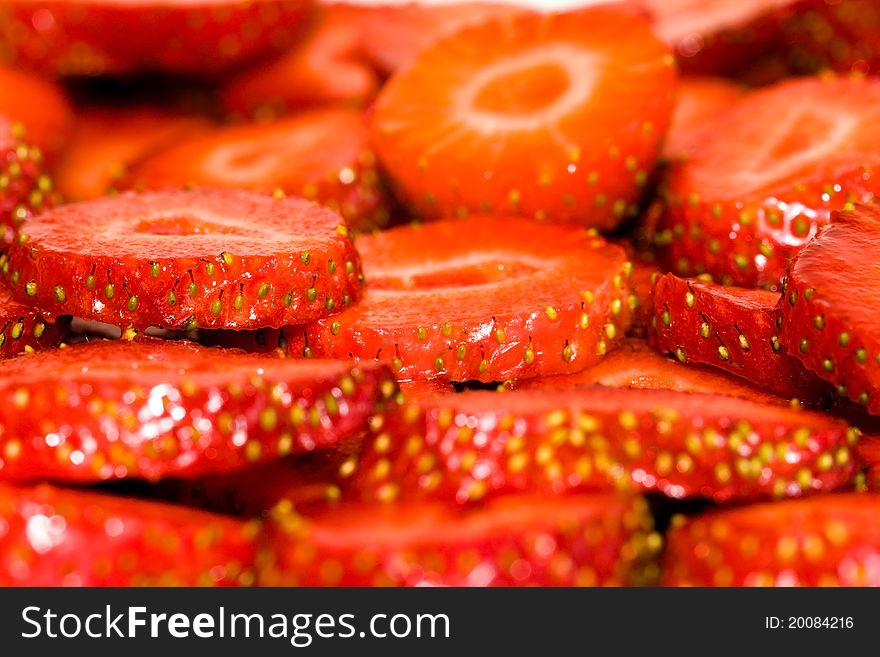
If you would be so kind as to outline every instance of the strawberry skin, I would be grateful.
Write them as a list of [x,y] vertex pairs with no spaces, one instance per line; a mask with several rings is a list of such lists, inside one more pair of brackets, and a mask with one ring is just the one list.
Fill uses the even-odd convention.
[[667,208],[654,240],[667,249],[668,265],[682,276],[709,273],[723,284],[778,289],[791,257],[815,236],[818,229],[829,222],[831,213],[855,202],[871,200],[878,189],[873,171],[880,163],[880,80],[849,78],[810,78],[787,81],[749,94],[706,127],[706,135],[685,161],[673,164],[660,188]]
[[657,279],[654,288],[654,314],[651,333],[652,344],[662,352],[673,354],[682,362],[704,364],[720,368],[784,398],[804,400],[812,404],[820,403],[828,392],[818,379],[805,369],[796,358],[785,353],[784,344],[780,336],[779,294],[765,291],[730,288],[697,280],[687,280],[668,274]]
[[337,103],[360,108],[374,97],[380,85],[379,77],[368,61],[362,45],[362,37],[357,17],[362,13],[361,8],[338,4],[317,7],[307,33],[289,51],[270,62],[262,62],[230,77],[224,84],[221,101],[225,110],[233,115],[250,116],[260,119],[274,118],[304,107]]
[[[88,107],[78,110],[73,130],[55,170],[55,179],[58,190],[68,202],[91,200],[117,190],[127,175],[132,164],[183,139],[189,139],[212,128],[212,122],[205,117],[181,114],[150,106],[131,106],[122,108]],[[112,125],[114,130],[108,130],[107,125]]]
[[24,128],[19,124],[13,124],[0,114],[0,232],[4,232],[3,239],[9,241],[11,234],[10,228],[16,228],[29,217],[53,205],[56,200],[51,179],[46,173],[41,151],[27,140]]
[[310,321],[347,306],[360,295],[360,264],[342,217],[331,211],[298,199],[278,199],[243,191],[200,190],[132,194],[63,206],[29,220],[1,267],[18,298],[54,315],[68,314],[125,327],[145,328],[153,326],[191,330],[198,327],[254,329]]
[[435,585],[481,587],[492,586],[604,586],[640,583],[661,540],[651,532],[652,520],[643,499],[611,495],[558,497],[509,496],[475,510],[457,511],[441,505],[418,505],[391,507],[340,506],[325,514],[307,518],[294,514],[286,504],[275,508],[266,528],[266,552],[261,556],[258,583],[267,586],[414,586]]
[[7,289],[0,287],[0,359],[13,357],[20,354],[53,347],[69,337],[70,319],[66,317],[56,319],[47,317],[34,309],[13,299]]
[[685,392],[719,394],[742,398],[765,404],[788,404],[786,400],[747,383],[738,377],[721,372],[714,368],[682,363],[676,359],[666,357],[642,340],[628,339],[594,366],[575,374],[531,379],[515,380],[506,385],[507,389],[539,389],[570,390],[586,386],[599,385],[610,388],[629,388],[671,390]]
[[238,352],[146,338],[135,342],[95,342],[22,356],[6,361],[0,377],[0,481],[44,480],[88,482],[129,477],[154,480],[169,476],[194,477],[201,474],[233,471],[286,456],[334,446],[363,431],[370,416],[381,411],[381,401],[396,390],[393,379],[383,367],[367,364],[359,368],[340,361],[295,361],[248,355]]
[[355,230],[368,230],[386,225],[388,218],[388,209],[364,119],[359,111],[341,108],[327,108],[304,112],[270,123],[227,127],[183,141],[144,160],[131,173],[131,186],[136,189],[162,189],[195,186],[249,190],[269,194],[283,193],[319,202],[342,214]]
[[865,494],[841,494],[746,507],[699,516],[672,529],[668,536],[663,571],[663,585],[672,586],[880,586],[880,574],[876,566],[880,551],[880,496]]
[[401,227],[358,239],[367,284],[364,298],[340,314],[306,326],[304,344],[290,336],[290,352],[320,357],[374,359],[391,364],[401,379],[426,379],[500,381],[514,377],[528,377],[577,371],[595,363],[621,338],[629,325],[628,277],[631,270],[621,249],[575,226],[538,226],[526,219],[486,216]]
[[184,508],[85,491],[67,490],[50,486],[18,487],[0,484],[0,586],[248,586],[253,585],[260,525]]
[[66,140],[73,122],[73,110],[65,93],[60,86],[11,67],[0,65],[0,115],[4,116],[13,123],[18,123],[24,126],[28,140],[38,147],[45,158],[52,160],[66,144]]
[[465,504],[515,491],[558,495],[573,490],[654,489],[671,498],[706,497],[717,501],[788,497],[837,489],[850,483],[857,469],[851,450],[860,433],[842,421],[815,413],[716,394],[684,393],[667,390],[609,389],[596,386],[573,391],[529,390],[506,392],[474,392],[423,398],[374,423],[356,466],[346,470],[348,495],[371,502],[406,502],[420,498]]
[[654,37],[646,20],[632,11],[592,7],[578,12],[555,14],[524,13],[497,18],[463,30],[423,50],[412,65],[392,77],[378,97],[372,121],[373,138],[378,155],[400,189],[401,196],[422,216],[437,218],[473,213],[513,214],[608,229],[635,213],[670,118],[675,74],[670,51]]
[[310,8],[311,0],[262,0],[258,2],[242,2],[238,0],[184,1],[124,0],[9,0],[0,7],[0,43],[5,43],[15,63],[52,74],[79,75],[127,74],[143,71],[160,71],[198,75],[215,74],[263,54],[283,48],[295,39]]
[[880,414],[880,329],[877,325],[880,309],[877,292],[877,282],[880,278],[878,243],[880,239],[880,209],[873,205],[858,206],[853,212],[835,215],[835,223],[821,231],[818,237],[801,251],[792,263],[781,305],[783,336],[789,351],[818,376],[836,385],[839,393],[864,406],[873,414]]

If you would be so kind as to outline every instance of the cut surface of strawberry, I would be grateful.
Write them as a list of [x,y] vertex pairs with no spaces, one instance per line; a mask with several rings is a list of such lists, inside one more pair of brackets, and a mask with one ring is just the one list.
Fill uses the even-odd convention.
[[377,413],[384,394],[394,394],[393,377],[383,368],[369,364],[359,369],[341,361],[296,361],[249,355],[238,352],[145,338],[141,341],[95,342],[22,356],[5,362],[0,378],[0,428],[0,480],[55,480],[88,482],[129,477],[155,480],[169,476],[193,477],[204,473],[236,471],[256,463],[274,461],[284,456],[333,446],[361,432],[371,414]]
[[874,436],[870,436],[861,440],[857,447],[857,452],[859,459],[865,466],[865,480],[867,489],[875,492],[880,491],[880,438]]
[[85,491],[67,490],[45,485],[34,487],[16,487],[0,483],[0,586],[251,586],[254,582],[259,530],[258,524],[179,507]]
[[880,298],[877,293],[877,282],[880,278],[880,209],[872,205],[860,206],[853,212],[836,215],[837,222],[821,231],[818,237],[801,251],[792,264],[781,306],[784,337],[788,351],[819,376],[838,386],[838,392],[863,405],[873,414],[880,414],[880,334],[877,324],[880,313]]
[[660,351],[674,355],[683,362],[709,365],[723,369],[788,400],[795,398],[812,403],[820,401],[826,391],[820,381],[802,366],[798,359],[786,353],[784,342],[780,337],[778,303],[781,295],[768,291],[726,287],[693,279],[684,279],[668,274],[657,279],[654,289],[654,318],[651,331],[651,341]]
[[45,164],[40,149],[29,142],[24,129],[20,124],[13,124],[0,114],[0,233],[1,241],[10,241],[13,231],[30,216],[52,206],[56,200],[51,179],[45,172]]
[[285,505],[274,510],[266,529],[267,552],[259,571],[259,584],[273,586],[410,586],[439,585],[462,586],[577,586],[624,585],[636,583],[659,545],[659,537],[651,533],[652,521],[643,499],[614,495],[576,496],[557,498],[514,496],[497,500],[480,509],[462,512],[440,505],[417,505],[394,507],[340,506],[325,514],[307,518],[295,515]]
[[130,166],[141,159],[184,138],[189,139],[213,126],[209,119],[193,115],[184,115],[148,106],[134,106],[122,108],[90,107],[79,109],[73,130],[55,170],[55,179],[58,190],[68,202],[91,200],[116,190],[125,178]]
[[546,389],[569,390],[579,387],[597,385],[612,388],[630,388],[672,390],[682,392],[709,393],[738,397],[766,404],[788,403],[783,398],[773,395],[734,376],[728,375],[713,368],[683,363],[663,355],[642,340],[629,339],[625,341],[594,366],[575,374],[533,379],[514,380],[508,387],[512,389]]
[[20,303],[13,299],[7,288],[3,287],[0,290],[0,358],[9,358],[27,352],[53,347],[69,336],[70,323],[69,318],[60,318],[46,317],[28,305]]
[[53,83],[8,66],[0,66],[0,115],[4,116],[13,123],[19,123],[24,126],[28,140],[41,149],[43,156],[51,160],[66,144],[67,136],[73,122],[73,110],[65,93],[61,87]]
[[360,296],[360,263],[342,217],[326,208],[298,199],[278,199],[245,191],[198,190],[132,194],[63,206],[28,220],[25,238],[16,241],[2,267],[17,297],[51,314],[68,314],[121,326],[194,329],[198,327],[253,329],[309,321],[343,308]]
[[341,108],[327,108],[308,111],[267,124],[233,126],[184,141],[145,160],[131,172],[131,184],[136,189],[160,189],[190,186],[242,189],[271,194],[278,191],[320,202],[341,213],[354,228],[366,230],[383,225],[388,221],[388,211],[369,141],[366,124],[360,112]]
[[706,132],[706,125],[711,124],[717,115],[726,110],[746,93],[744,88],[723,78],[694,76],[681,78],[677,88],[676,103],[671,122],[664,144],[663,157],[668,160],[679,160],[686,159],[691,150],[698,147],[701,141],[711,137]]
[[523,14],[495,19],[463,30],[422,51],[413,65],[392,77],[377,100],[371,126],[378,155],[411,206],[426,218],[489,212],[573,222],[599,228],[611,228],[635,212],[671,116],[674,73],[672,57],[642,16],[627,10],[594,8],[563,14]]
[[254,57],[285,47],[295,39],[310,9],[311,0],[264,0],[244,3],[237,0],[189,0],[182,2],[163,0],[11,0],[0,5],[0,40],[15,63],[60,75],[124,74],[142,71],[162,71],[200,75],[217,73]]
[[404,502],[416,499],[433,499],[464,504],[515,491],[558,495],[574,490],[653,489],[671,498],[704,497],[718,501],[787,497],[832,490],[849,484],[858,467],[851,451],[860,433],[840,420],[814,413],[717,394],[684,393],[666,390],[609,389],[596,386],[573,391],[531,390],[504,392],[475,392],[419,399],[376,423],[344,488],[349,496],[372,502]]
[[325,5],[315,12],[307,32],[288,52],[269,62],[261,62],[229,78],[224,84],[222,92],[222,106],[230,113],[264,119],[283,115],[300,108],[322,104],[343,103],[350,106],[363,107],[376,93],[380,85],[379,77],[368,61],[363,49],[358,20],[361,8],[344,5]]
[[401,227],[358,239],[357,247],[363,259],[367,288],[363,300],[336,316],[315,322],[305,329],[305,353],[319,357],[375,359],[392,364],[401,379],[427,379],[499,381],[514,377],[525,377],[576,371],[596,362],[624,333],[630,320],[627,305],[629,268],[623,250],[575,226],[540,226],[526,219],[486,216]]
[[880,552],[880,496],[867,494],[842,494],[752,506],[726,511],[718,511],[694,518],[671,530],[668,536],[663,571],[663,584],[673,586],[879,586],[880,576],[876,565]]
[[809,78],[784,82],[746,96],[706,128],[711,137],[706,136],[685,161],[672,166],[661,189],[667,206],[658,240],[668,246],[669,265],[682,276],[709,273],[722,283],[747,287],[766,286],[777,289],[792,256],[830,220],[831,211],[842,209],[853,202],[872,200],[879,185],[873,172],[880,164],[880,79]]

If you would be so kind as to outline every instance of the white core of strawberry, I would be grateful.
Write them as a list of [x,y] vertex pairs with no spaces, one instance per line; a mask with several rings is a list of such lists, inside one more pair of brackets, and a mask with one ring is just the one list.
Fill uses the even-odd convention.
[[[537,47],[516,56],[507,57],[502,60],[489,63],[481,68],[460,87],[455,100],[458,118],[471,129],[489,136],[511,132],[536,131],[545,129],[559,123],[562,119],[589,102],[602,71],[603,57],[574,43],[557,43]],[[543,108],[521,115],[515,115],[489,111],[478,108],[477,99],[484,88],[497,80],[541,66],[554,66],[567,75],[568,85],[555,101]]]

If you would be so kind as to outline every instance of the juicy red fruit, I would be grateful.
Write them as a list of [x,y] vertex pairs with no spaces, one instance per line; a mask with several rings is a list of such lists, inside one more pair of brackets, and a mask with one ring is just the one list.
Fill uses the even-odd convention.
[[202,75],[219,72],[291,43],[297,35],[311,5],[310,0],[262,0],[258,3],[227,0],[173,2],[148,0],[105,1],[101,0],[11,0],[0,6],[0,41],[6,44],[14,62],[53,74],[68,75],[126,74],[142,71],[162,71]]
[[819,380],[804,369],[798,360],[786,353],[778,324],[780,316],[777,306],[781,295],[772,292],[725,287],[696,280],[685,280],[670,274],[657,279],[654,289],[654,314],[651,333],[652,343],[661,351],[673,354],[683,362],[704,364],[723,369],[775,394],[790,399],[797,398],[814,404],[822,401],[826,391]]
[[6,231],[2,236],[4,242],[10,238],[10,228],[15,229],[31,215],[51,206],[55,200],[51,180],[46,174],[41,152],[27,140],[25,131],[20,124],[13,124],[0,115],[0,231]]
[[7,66],[0,66],[0,115],[4,116],[12,122],[24,126],[28,140],[40,149],[43,156],[50,160],[66,146],[66,139],[73,122],[73,109],[61,86]]
[[340,361],[325,362],[284,360],[198,346],[188,343],[146,339],[134,342],[95,342],[23,356],[5,362],[0,377],[0,481],[43,480],[88,482],[129,477],[156,480],[167,476],[194,477],[200,474],[237,471],[254,464],[274,461],[288,455],[336,446],[363,431],[370,416],[381,411],[382,400],[396,391],[392,376],[383,368],[368,364],[359,369]]
[[290,335],[292,354],[299,346],[304,354],[320,357],[375,359],[393,366],[401,379],[494,380],[578,371],[599,360],[623,335],[629,323],[627,301],[629,267],[622,250],[578,228],[566,226],[538,226],[525,219],[487,216],[402,227],[357,240],[368,285],[363,300],[339,314],[305,327],[305,345],[297,345]]
[[659,544],[659,537],[650,533],[653,524],[643,499],[609,495],[552,498],[511,496],[470,512],[454,511],[442,505],[416,505],[391,508],[343,506],[307,519],[292,513],[288,504],[275,509],[266,530],[266,554],[259,573],[259,584],[270,586],[407,586],[430,585],[469,586],[587,586],[639,584]]
[[69,314],[125,327],[146,328],[151,326],[191,329],[198,327],[255,329],[313,320],[345,307],[360,295],[359,260],[343,220],[338,214],[298,199],[277,199],[247,192],[203,190],[133,194],[59,207],[30,220],[24,229],[26,236],[16,241],[2,267],[17,297],[53,315]]
[[254,583],[259,527],[255,522],[244,522],[184,508],[84,491],[66,490],[44,485],[33,487],[16,487],[0,484],[0,570],[0,586],[248,586]]
[[711,586],[880,586],[880,576],[875,566],[880,550],[880,497],[866,494],[846,494],[767,504],[711,513],[685,522],[671,531],[668,537],[663,572],[664,585]]
[[687,160],[672,165],[660,190],[667,206],[656,240],[666,248],[669,267],[683,275],[709,273],[722,283],[747,287],[763,286],[777,289],[792,256],[815,236],[818,229],[829,222],[831,213],[857,201],[871,200],[879,187],[872,170],[880,166],[880,81],[872,79],[840,78],[809,78],[789,81],[749,94],[707,126],[701,145],[692,149]]
[[372,126],[377,152],[406,199],[422,216],[433,217],[490,211],[611,228],[636,211],[642,188],[649,176],[671,115],[674,74],[671,54],[652,34],[646,20],[631,11],[607,9],[589,9],[563,14],[523,14],[495,19],[463,30],[423,50],[414,63],[391,79],[377,99]]
[[136,189],[163,189],[193,186],[250,190],[270,194],[279,192],[319,202],[341,213],[354,229],[365,230],[383,226],[388,221],[388,210],[383,188],[369,143],[367,127],[360,112],[341,108],[328,108],[305,112],[266,124],[232,126],[185,140],[146,159],[132,170],[130,184]]
[[404,502],[427,499],[466,504],[516,491],[559,495],[574,490],[652,489],[674,498],[703,497],[717,501],[791,497],[833,490],[850,484],[858,466],[851,450],[860,433],[842,421],[819,414],[717,394],[684,393],[667,390],[610,389],[596,386],[573,391],[531,390],[504,392],[478,392],[423,398],[374,424],[356,466],[347,470],[344,486],[349,496],[371,502]]
[[10,358],[23,353],[52,347],[68,337],[70,326],[69,318],[61,318],[47,317],[34,309],[13,299],[7,289],[0,287],[0,358]]

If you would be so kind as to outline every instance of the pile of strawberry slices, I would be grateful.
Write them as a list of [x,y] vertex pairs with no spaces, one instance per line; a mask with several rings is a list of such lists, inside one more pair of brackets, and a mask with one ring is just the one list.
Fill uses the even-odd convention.
[[880,203],[880,0],[625,0],[555,14],[490,3],[370,6],[300,0],[8,0],[0,5],[0,429],[0,586],[291,586],[880,585]]

